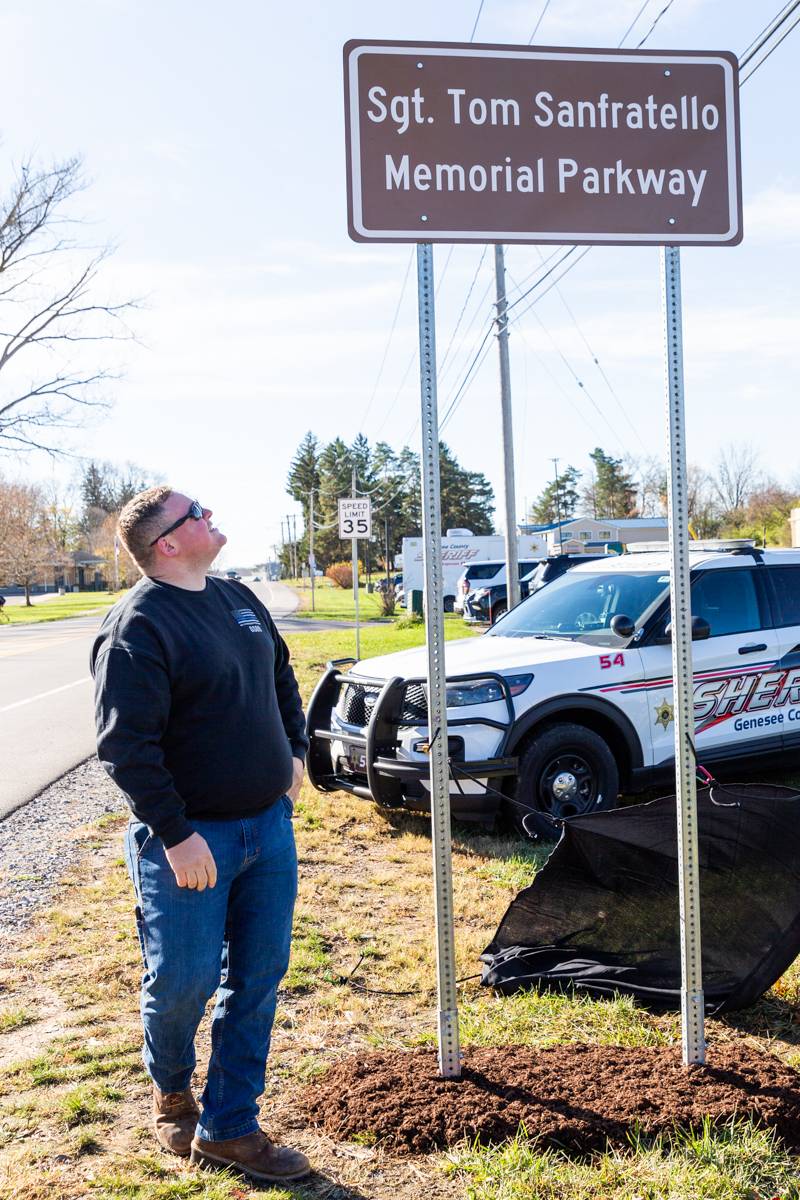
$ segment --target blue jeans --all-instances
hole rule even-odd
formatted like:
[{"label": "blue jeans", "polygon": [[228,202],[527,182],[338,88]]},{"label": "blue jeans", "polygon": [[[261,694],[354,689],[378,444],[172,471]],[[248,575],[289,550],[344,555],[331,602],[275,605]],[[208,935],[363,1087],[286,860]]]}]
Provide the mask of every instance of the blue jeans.
[{"label": "blue jeans", "polygon": [[137,897],[136,917],[144,967],[141,992],[145,1068],[161,1092],[178,1092],[189,1087],[196,1061],[193,1041],[208,999],[217,992],[211,1027],[212,1048],[197,1134],[207,1140],[222,1140],[243,1136],[258,1129],[258,1098],[264,1090],[266,1064],[275,1010],[277,986],[288,968],[293,910],[297,888],[297,863],[289,797],[283,796],[269,809],[244,819],[192,821],[193,828],[207,840],[219,871],[216,886],[200,892],[177,886],[160,839],[151,835],[146,825],[132,820],[125,838],[126,861]]}]

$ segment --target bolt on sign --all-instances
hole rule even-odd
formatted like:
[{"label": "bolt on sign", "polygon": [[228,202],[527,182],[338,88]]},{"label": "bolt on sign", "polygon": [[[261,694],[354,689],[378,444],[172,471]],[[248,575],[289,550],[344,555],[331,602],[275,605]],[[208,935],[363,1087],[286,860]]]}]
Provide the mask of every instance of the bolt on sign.
[{"label": "bolt on sign", "polygon": [[702,245],[736,244],[742,239],[737,59],[729,52],[551,49],[433,43],[349,41],[344,48],[349,233],[356,241]]}]

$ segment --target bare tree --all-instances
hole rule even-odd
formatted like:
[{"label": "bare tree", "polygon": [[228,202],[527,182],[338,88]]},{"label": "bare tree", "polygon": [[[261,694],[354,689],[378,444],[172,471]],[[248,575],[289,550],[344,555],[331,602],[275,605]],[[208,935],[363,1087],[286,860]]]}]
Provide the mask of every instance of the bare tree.
[{"label": "bare tree", "polygon": [[661,517],[666,515],[667,493],[667,473],[663,460],[656,456],[646,456],[638,458],[627,456],[624,461],[626,468],[636,481],[637,495],[637,505],[640,517]]},{"label": "bare tree", "polygon": [[46,570],[63,562],[65,556],[53,546],[45,512],[45,501],[40,489],[32,485],[0,481],[0,578],[25,589],[26,605],[31,606],[31,586],[42,578]]},{"label": "bare tree", "polygon": [[721,450],[718,460],[716,474],[713,478],[714,487],[725,515],[729,516],[743,510],[751,493],[758,482],[758,453],[747,443],[728,444]]},{"label": "bare tree", "polygon": [[97,294],[98,276],[110,249],[91,250],[80,246],[68,235],[75,222],[69,211],[71,198],[83,188],[79,160],[74,158],[41,170],[28,161],[21,166],[5,200],[0,205],[0,452],[41,449],[53,454],[62,452],[56,431],[77,427],[85,421],[89,409],[109,406],[102,387],[117,375],[96,363],[87,366],[86,346],[91,343],[132,337],[124,318],[136,302],[110,303]]}]

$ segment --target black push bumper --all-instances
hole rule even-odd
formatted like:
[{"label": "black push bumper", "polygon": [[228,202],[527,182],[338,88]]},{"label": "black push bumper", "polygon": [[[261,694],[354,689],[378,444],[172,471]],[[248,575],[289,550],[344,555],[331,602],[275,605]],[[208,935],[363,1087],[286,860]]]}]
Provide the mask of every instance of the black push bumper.
[{"label": "black push bumper", "polygon": [[[326,792],[344,790],[384,806],[429,811],[429,792],[422,785],[430,779],[429,762],[397,758],[399,728],[427,726],[427,716],[409,716],[406,694],[410,688],[420,689],[423,679],[374,679],[360,675],[355,679],[342,669],[355,663],[351,658],[329,663],[308,704],[307,723],[310,746],[307,762],[308,776],[317,790]],[[490,678],[499,683],[505,698],[507,721],[478,717],[448,720],[451,809],[459,819],[486,821],[494,818],[500,799],[499,787],[489,785],[485,792],[463,791],[463,781],[498,780],[517,773],[517,758],[465,759],[462,739],[452,732],[464,726],[487,725],[502,733],[504,744],[515,717],[511,693],[505,678],[493,672],[482,672],[450,678],[449,683]],[[332,726],[332,713],[338,702],[341,686],[358,685],[377,693],[366,726],[359,729],[340,729]],[[340,760],[333,761],[332,742],[341,742],[356,753],[357,765],[344,768]]]}]

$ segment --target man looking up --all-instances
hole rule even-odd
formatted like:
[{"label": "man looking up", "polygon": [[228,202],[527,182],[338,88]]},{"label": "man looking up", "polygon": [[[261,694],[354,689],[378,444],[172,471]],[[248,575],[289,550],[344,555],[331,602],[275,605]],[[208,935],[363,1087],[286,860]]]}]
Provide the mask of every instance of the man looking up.
[{"label": "man looking up", "polygon": [[[307,1175],[310,1163],[301,1152],[273,1144],[259,1127],[257,1098],[262,1094],[278,985],[288,965],[297,869],[291,814],[301,784],[308,745],[299,695],[287,648],[265,607],[244,584],[206,575],[227,538],[211,523],[211,510],[168,487],[154,487],[137,494],[120,513],[119,534],[144,577],[106,616],[93,648],[98,756],[133,810],[126,836],[126,859],[136,895],[136,916],[144,966],[141,994],[145,1066],[152,1079],[155,1133],[162,1146],[203,1166],[235,1169],[258,1181],[281,1182]],[[216,992],[207,1080],[199,1110],[190,1087],[195,1061],[194,1038],[207,1001]]]}]

